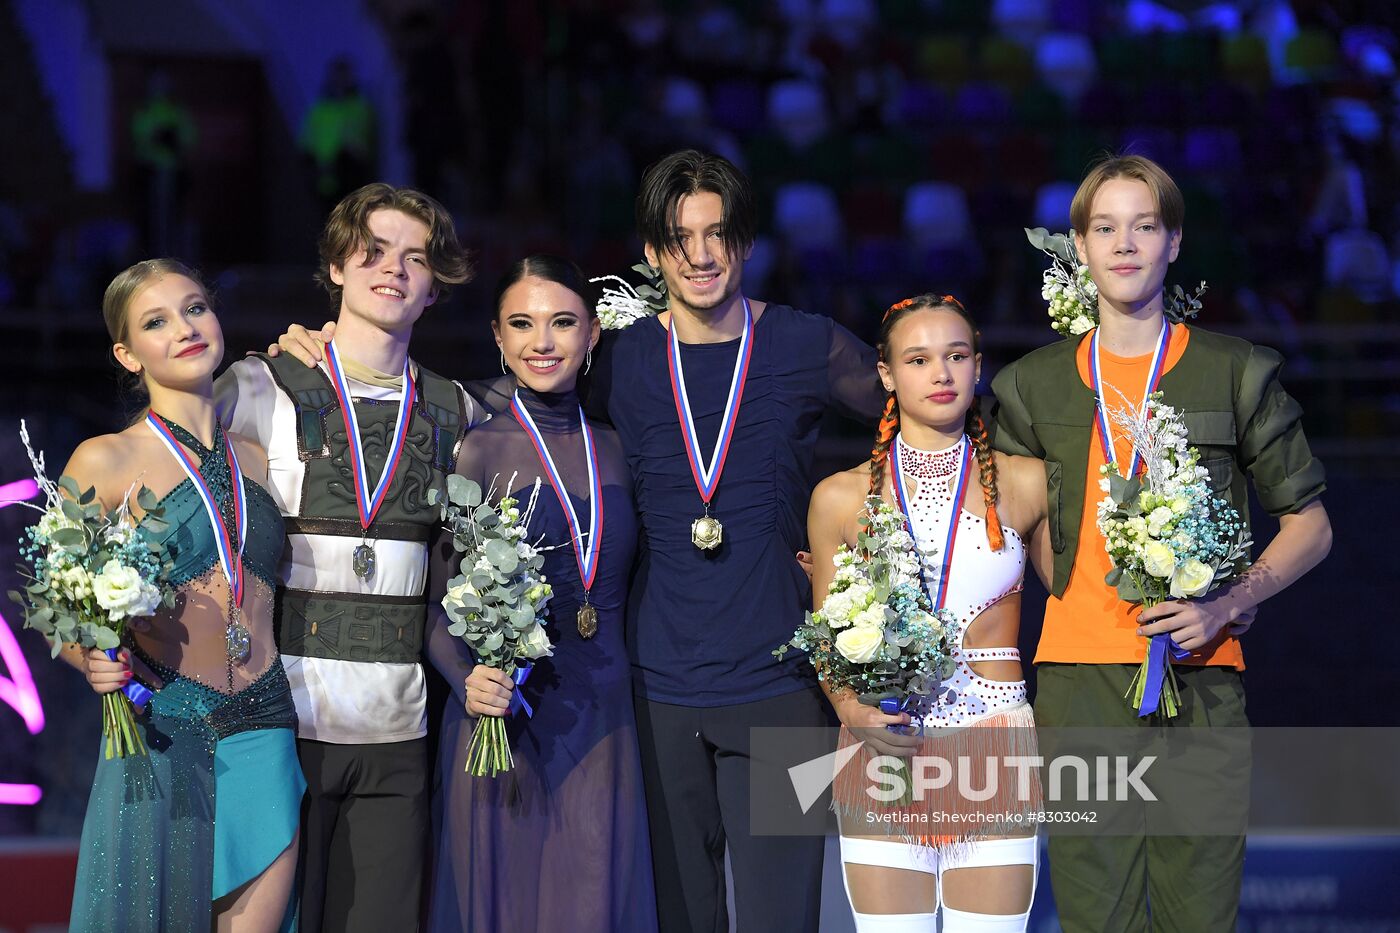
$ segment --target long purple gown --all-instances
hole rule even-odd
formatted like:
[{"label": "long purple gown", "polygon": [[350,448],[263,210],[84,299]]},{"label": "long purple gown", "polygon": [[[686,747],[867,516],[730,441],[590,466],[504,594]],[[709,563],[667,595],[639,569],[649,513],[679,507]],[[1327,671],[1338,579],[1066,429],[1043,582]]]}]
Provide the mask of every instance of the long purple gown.
[{"label": "long purple gown", "polygon": [[[616,434],[604,426],[592,426],[603,490],[604,517],[600,561],[590,600],[599,612],[596,636],[582,639],[575,622],[583,591],[565,514],[528,435],[507,410],[466,435],[456,471],[488,488],[494,479],[500,489],[515,479],[510,492],[524,505],[537,475],[543,483],[528,535],[556,548],[546,553],[545,571],[554,591],[547,628],[554,655],[538,660],[523,692],[535,715],[516,714],[508,720],[515,770],[493,779],[465,775],[465,752],[476,721],[465,713],[464,679],[475,664],[464,642],[450,635],[439,601],[460,560],[445,540],[434,545],[428,639],[429,657],[454,691],[445,708],[439,756],[438,831],[429,927],[438,931],[652,931],[657,925],[646,812],[633,708],[631,674],[623,630],[628,580],[638,533],[629,474]],[[541,395],[522,388],[520,395],[547,442],[583,524],[587,525],[589,489],[576,394]]]}]

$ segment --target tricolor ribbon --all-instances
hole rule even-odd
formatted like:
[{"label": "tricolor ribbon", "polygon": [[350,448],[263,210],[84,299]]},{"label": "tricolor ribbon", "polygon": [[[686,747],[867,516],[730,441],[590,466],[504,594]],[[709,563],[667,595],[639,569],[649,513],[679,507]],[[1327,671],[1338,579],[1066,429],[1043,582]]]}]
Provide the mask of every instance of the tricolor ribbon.
[{"label": "tricolor ribbon", "polygon": [[1167,657],[1168,653],[1176,660],[1183,660],[1192,652],[1177,645],[1169,634],[1160,633],[1151,637],[1149,643],[1142,704],[1138,711],[1139,718],[1147,717],[1158,710],[1164,680],[1169,662]]},{"label": "tricolor ribbon", "polygon": [[679,340],[673,321],[668,326],[669,351],[668,356],[670,378],[674,401],[693,478],[703,501],[708,507],[717,487],[737,421],[752,352],[753,318],[748,300],[743,298],[744,323],[727,401],[709,465],[704,463],[684,379]]},{"label": "tricolor ribbon", "polygon": [[221,568],[229,584],[233,607],[239,607],[242,603],[244,577],[243,566],[243,551],[247,533],[246,488],[233,445],[226,433],[221,432],[232,489],[235,530],[232,534],[225,522],[212,492],[197,466],[162,419],[152,411],[146,414],[146,424],[178,462],[198,494],[211,523]]},{"label": "tricolor ribbon", "polygon": [[533,717],[533,709],[525,699],[520,689],[528,678],[533,669],[533,662],[524,662],[516,666],[512,675],[514,685],[508,711],[512,716],[523,709],[528,719]]},{"label": "tricolor ribbon", "polygon": [[[129,700],[138,711],[143,710],[154,694],[149,688],[142,684],[133,680],[123,687],[121,691]],[[118,660],[119,649],[115,648],[105,649],[105,653],[110,660],[114,661]]]},{"label": "tricolor ribbon", "polygon": [[[1096,415],[1098,430],[1105,457],[1105,462],[1117,470],[1117,458],[1113,447],[1111,427],[1104,396],[1099,349],[1100,329],[1096,327],[1091,335],[1090,359],[1091,375],[1096,401]],[[1171,324],[1164,319],[1154,352],[1146,383],[1141,411],[1142,417],[1146,417],[1148,396],[1157,390],[1165,368],[1165,361],[1171,340]],[[1130,479],[1137,474],[1140,458],[1135,446],[1132,451],[1129,471],[1124,475]]]},{"label": "tricolor ribbon", "polygon": [[511,404],[512,413],[531,440],[562,506],[568,523],[577,563],[586,595],[591,588],[598,570],[603,523],[603,505],[600,473],[592,431],[580,405],[579,413],[588,472],[589,498],[589,523],[587,533],[581,528],[576,510],[542,433],[522,401],[518,389],[514,394]]},{"label": "tricolor ribbon", "polygon": [[359,519],[363,529],[367,532],[386,496],[405,444],[415,398],[416,387],[407,355],[403,367],[403,388],[392,436],[382,472],[372,491],[369,487],[362,442],[352,395],[333,339],[327,344],[326,365],[338,401],[347,434],[347,444],[350,455]]},{"label": "tricolor ribbon", "polygon": [[[920,561],[920,573],[925,592],[935,612],[943,608],[946,603],[953,553],[960,523],[959,519],[973,456],[972,446],[965,435],[957,443],[964,448],[953,487],[953,496],[944,547],[941,553],[942,559],[936,593],[930,592],[922,559]],[[906,528],[918,547],[918,536],[914,526],[906,496],[902,463],[899,453],[900,438],[890,448],[889,457],[893,488],[898,506],[905,519]]]}]

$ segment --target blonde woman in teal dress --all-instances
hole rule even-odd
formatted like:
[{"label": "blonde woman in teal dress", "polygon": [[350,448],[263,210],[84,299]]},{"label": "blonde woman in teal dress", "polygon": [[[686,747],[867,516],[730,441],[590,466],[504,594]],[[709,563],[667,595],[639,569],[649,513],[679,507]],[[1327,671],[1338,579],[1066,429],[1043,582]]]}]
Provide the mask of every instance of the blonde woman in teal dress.
[{"label": "blonde woman in teal dress", "polygon": [[[127,638],[114,661],[99,650],[65,646],[64,658],[84,672],[96,693],[109,693],[137,680],[155,691],[138,722],[150,754],[108,759],[100,754],[82,835],[71,923],[73,931],[271,931],[292,929],[298,814],[305,784],[294,749],[294,707],[272,634],[273,585],[285,538],[278,509],[259,483],[266,478],[266,453],[240,436],[225,436],[214,411],[212,377],[224,354],[222,333],[203,286],[193,272],[175,260],[149,260],[120,273],[107,290],[103,309],[117,362],[149,397],[149,410],[125,430],[84,441],[64,470],[82,489],[92,485],[107,509],[128,497],[140,531],[162,549],[177,596],[173,609],[161,610]],[[144,484],[162,503],[161,522],[146,519],[133,494]]]}]

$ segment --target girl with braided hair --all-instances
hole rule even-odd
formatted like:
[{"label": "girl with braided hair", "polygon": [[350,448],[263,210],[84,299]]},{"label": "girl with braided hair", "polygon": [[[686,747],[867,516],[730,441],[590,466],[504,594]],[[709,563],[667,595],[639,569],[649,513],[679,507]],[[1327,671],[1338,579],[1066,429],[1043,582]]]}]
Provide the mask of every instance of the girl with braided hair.
[{"label": "girl with braided hair", "polygon": [[834,791],[843,816],[841,841],[846,885],[858,932],[934,931],[941,908],[944,932],[1025,930],[1034,889],[1038,847],[1026,825],[977,820],[978,816],[1018,811],[1025,818],[1038,806],[1038,787],[1024,800],[1011,787],[984,802],[960,800],[950,793],[921,795],[893,835],[852,813],[868,806],[866,764],[880,754],[907,758],[930,752],[951,761],[970,755],[976,782],[983,782],[981,756],[1034,754],[1034,729],[1016,647],[1025,556],[1045,551],[1046,488],[1043,462],[992,451],[974,393],[980,374],[979,334],[967,310],[952,296],[925,295],[899,302],[886,312],[878,340],[878,371],[888,395],[870,460],[820,482],[812,497],[808,521],[814,561],[814,594],[826,594],[834,576],[833,558],[842,543],[854,548],[866,519],[866,497],[877,494],[903,511],[922,555],[922,575],[932,603],[956,620],[954,670],[924,707],[889,715],[852,694],[823,687],[843,725],[842,747],[863,739],[859,759],[841,770]]}]

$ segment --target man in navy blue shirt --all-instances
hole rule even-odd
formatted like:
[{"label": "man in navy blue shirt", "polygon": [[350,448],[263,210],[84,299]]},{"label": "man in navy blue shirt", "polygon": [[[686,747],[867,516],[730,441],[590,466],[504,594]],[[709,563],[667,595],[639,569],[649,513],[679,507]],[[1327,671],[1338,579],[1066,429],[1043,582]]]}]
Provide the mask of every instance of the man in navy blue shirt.
[{"label": "man in navy blue shirt", "polygon": [[787,786],[787,763],[750,747],[752,728],[829,726],[829,710],[806,661],[796,652],[776,661],[772,650],[791,636],[811,604],[810,584],[793,554],[803,546],[814,453],[823,414],[832,405],[862,420],[876,421],[886,396],[876,377],[876,352],[828,318],[744,297],[741,276],[755,237],[752,196],[747,179],[726,159],[689,150],[671,154],[646,170],[637,200],[637,224],[649,264],[660,269],[668,292],[668,310],[637,322],[601,344],[589,404],[616,426],[629,460],[642,530],[637,568],[629,598],[628,627],[662,931],[727,930],[723,856],[727,842],[733,867],[739,930],[817,930],[824,840],[819,836],[754,835],[750,826],[750,782]]}]

